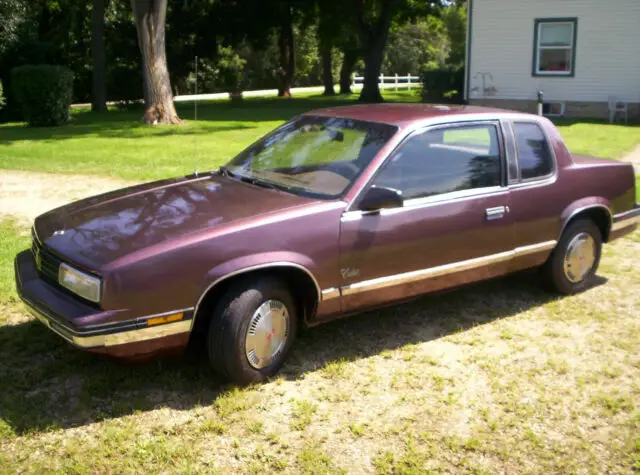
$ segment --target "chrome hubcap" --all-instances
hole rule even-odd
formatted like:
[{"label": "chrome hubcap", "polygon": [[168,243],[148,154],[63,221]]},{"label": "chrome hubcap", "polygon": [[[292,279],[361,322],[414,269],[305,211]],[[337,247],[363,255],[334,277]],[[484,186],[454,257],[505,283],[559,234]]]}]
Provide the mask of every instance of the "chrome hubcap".
[{"label": "chrome hubcap", "polygon": [[582,282],[592,269],[594,265],[596,256],[596,244],[592,236],[586,233],[578,233],[570,242],[567,248],[564,260],[564,271],[565,275],[570,282],[575,283]]},{"label": "chrome hubcap", "polygon": [[289,320],[289,314],[287,308],[284,303],[278,300],[266,300],[254,313],[248,327],[246,336],[245,347],[247,359],[250,365],[258,370],[271,364],[279,355],[283,350],[288,338]]}]

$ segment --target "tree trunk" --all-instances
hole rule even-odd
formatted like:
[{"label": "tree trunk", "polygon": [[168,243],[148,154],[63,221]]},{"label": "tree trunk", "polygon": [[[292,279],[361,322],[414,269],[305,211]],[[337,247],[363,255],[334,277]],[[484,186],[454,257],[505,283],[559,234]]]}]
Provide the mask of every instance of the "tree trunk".
[{"label": "tree trunk", "polygon": [[167,5],[167,0],[131,0],[137,30],[139,47],[142,55],[144,101],[145,105],[144,122],[151,124],[181,124],[182,122],[175,109],[166,58],[165,41],[165,25]]},{"label": "tree trunk", "polygon": [[382,37],[366,48],[364,56],[365,68],[364,73],[363,88],[360,95],[359,100],[363,102],[384,102],[380,92],[379,83],[379,77],[381,73],[381,69],[384,53],[384,48],[386,44],[386,36],[383,41]]},{"label": "tree trunk", "polygon": [[92,28],[91,50],[92,58],[92,111],[99,112],[103,112],[107,110],[106,99],[106,58],[104,44],[104,30],[105,0],[93,0],[92,18],[91,16]]},{"label": "tree trunk", "polygon": [[358,21],[360,33],[364,50],[364,55],[365,67],[363,88],[359,99],[364,102],[383,102],[378,83],[385,49],[393,17],[398,5],[398,0],[383,0],[379,17],[375,24],[366,24],[364,16],[363,3],[358,0],[358,5],[360,9]]},{"label": "tree trunk", "polygon": [[278,94],[279,97],[291,97],[291,89],[295,72],[295,49],[292,14],[290,5],[286,4],[282,13],[282,22],[280,27],[278,43],[279,47],[280,62]]},{"label": "tree trunk", "polygon": [[353,72],[354,66],[358,59],[358,52],[354,50],[344,50],[343,59],[340,74],[340,94],[352,94],[351,85],[351,76]]},{"label": "tree trunk", "polygon": [[323,71],[323,80],[324,90],[323,95],[328,96],[335,95],[335,89],[333,77],[332,64],[332,50],[331,43],[326,40],[320,39],[320,53]]}]

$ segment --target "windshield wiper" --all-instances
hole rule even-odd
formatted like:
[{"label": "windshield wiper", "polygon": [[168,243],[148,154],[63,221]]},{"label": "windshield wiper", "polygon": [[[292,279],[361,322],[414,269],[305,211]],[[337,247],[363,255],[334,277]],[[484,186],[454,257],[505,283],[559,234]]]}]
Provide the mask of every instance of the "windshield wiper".
[{"label": "windshield wiper", "polygon": [[267,181],[260,180],[256,178],[252,178],[244,177],[247,181],[256,186],[259,186],[264,188],[281,190],[288,191],[288,187],[287,187],[283,185]]},{"label": "windshield wiper", "polygon": [[263,180],[256,178],[243,175],[232,172],[225,166],[220,166],[219,170],[222,175],[230,177],[253,185],[258,186],[269,189],[275,189],[283,191],[291,192],[292,188],[288,186],[281,184]]},{"label": "windshield wiper", "polygon": [[235,178],[237,177],[237,175],[229,170],[226,166],[220,166],[219,168],[219,172],[223,175],[228,177]]},{"label": "windshield wiper", "polygon": [[239,176],[240,180],[253,184],[253,185],[269,189],[273,189],[282,191],[291,192],[291,188],[286,185],[256,178],[252,177],[243,176]]}]

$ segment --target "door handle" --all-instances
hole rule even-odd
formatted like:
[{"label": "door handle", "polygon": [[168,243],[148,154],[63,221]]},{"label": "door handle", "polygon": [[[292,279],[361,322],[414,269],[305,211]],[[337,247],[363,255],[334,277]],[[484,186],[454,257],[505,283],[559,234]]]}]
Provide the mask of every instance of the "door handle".
[{"label": "door handle", "polygon": [[487,220],[491,220],[502,219],[509,211],[508,206],[499,206],[497,207],[487,208],[485,211],[485,215]]}]

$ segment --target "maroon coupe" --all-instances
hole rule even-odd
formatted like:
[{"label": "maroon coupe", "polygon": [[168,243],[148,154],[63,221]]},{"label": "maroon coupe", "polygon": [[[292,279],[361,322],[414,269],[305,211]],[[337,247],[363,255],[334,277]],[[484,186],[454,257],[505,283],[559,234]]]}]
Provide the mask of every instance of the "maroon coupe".
[{"label": "maroon coupe", "polygon": [[80,348],[126,359],[185,347],[195,335],[204,335],[212,367],[221,375],[239,383],[263,380],[279,371],[292,345],[299,325],[312,326],[359,311],[528,268],[539,267],[544,281],[555,291],[568,294],[584,290],[597,269],[603,244],[635,230],[640,220],[640,208],[635,199],[634,171],[630,164],[570,154],[555,126],[544,118],[502,110],[455,106],[386,104],[339,107],[310,112],[294,118],[245,150],[225,166],[213,172],[144,184],[75,202],[39,216],[33,226],[33,248],[17,255],[15,263],[17,286],[23,301],[47,327]]}]

